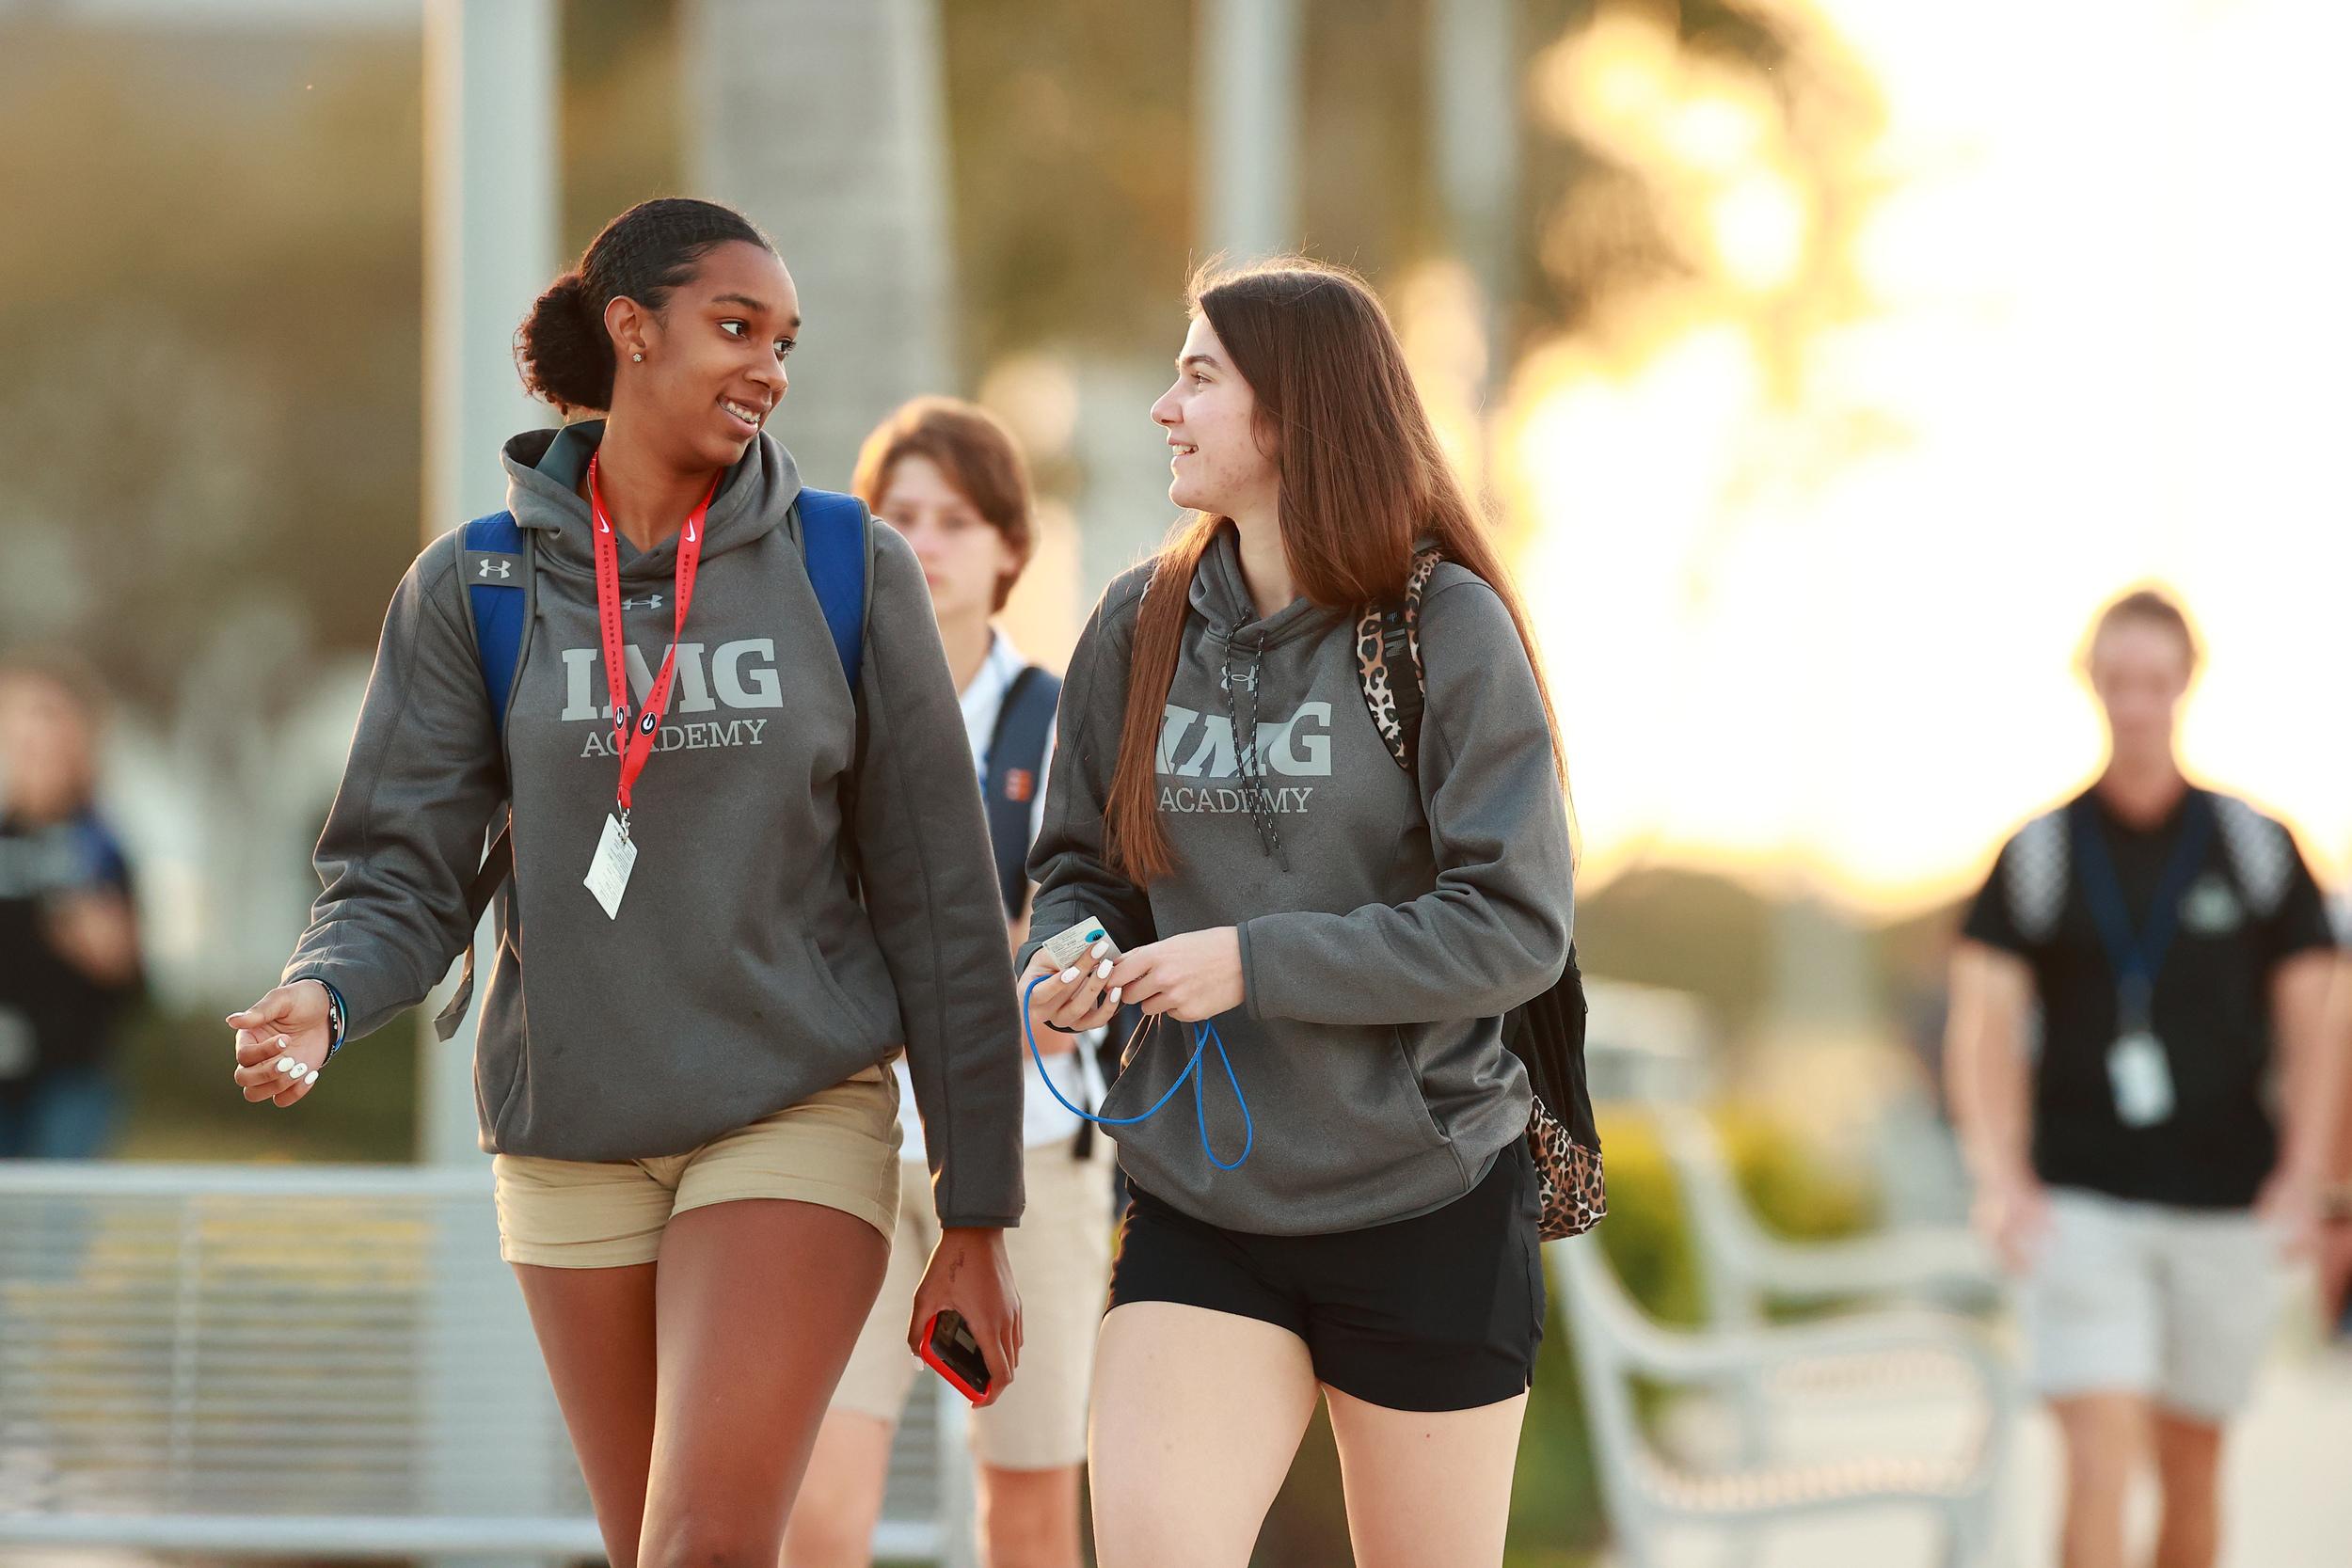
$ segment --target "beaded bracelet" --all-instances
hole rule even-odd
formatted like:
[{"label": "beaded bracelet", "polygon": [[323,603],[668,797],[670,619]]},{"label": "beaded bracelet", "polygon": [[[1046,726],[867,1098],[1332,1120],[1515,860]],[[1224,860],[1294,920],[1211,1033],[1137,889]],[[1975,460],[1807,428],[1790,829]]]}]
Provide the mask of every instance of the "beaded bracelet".
[{"label": "beaded bracelet", "polygon": [[342,1046],[347,1027],[347,1010],[339,990],[331,983],[311,975],[326,992],[329,1008],[329,1028],[327,1053],[321,1065],[330,1062]]}]

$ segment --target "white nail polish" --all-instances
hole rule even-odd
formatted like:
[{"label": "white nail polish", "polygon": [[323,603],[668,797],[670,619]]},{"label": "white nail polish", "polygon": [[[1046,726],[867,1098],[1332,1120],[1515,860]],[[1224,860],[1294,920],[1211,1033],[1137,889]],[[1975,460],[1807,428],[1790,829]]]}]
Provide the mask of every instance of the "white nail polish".
[{"label": "white nail polish", "polygon": [[1075,983],[1079,977],[1080,970],[1073,966],[1062,972],[1059,977],[1061,983],[1066,985]]},{"label": "white nail polish", "polygon": [[1123,987],[1113,987],[1109,993],[1109,1000],[1112,1006],[1117,1006],[1120,1002]]},{"label": "white nail polish", "polygon": [[1098,966],[1095,974],[1096,979],[1106,979],[1112,971],[1113,965],[1106,959]]},{"label": "white nail polish", "polygon": [[296,1069],[297,1065],[292,1057],[281,1057],[275,1065],[275,1069],[281,1074],[294,1072]]},{"label": "white nail polish", "polygon": [[319,1073],[317,1069],[310,1069],[302,1081],[307,1085],[313,1085],[318,1081]]},{"label": "white nail polish", "polygon": [[1110,943],[1106,941],[1096,944],[1091,950],[1090,956],[1099,958],[1104,958],[1108,952]]}]

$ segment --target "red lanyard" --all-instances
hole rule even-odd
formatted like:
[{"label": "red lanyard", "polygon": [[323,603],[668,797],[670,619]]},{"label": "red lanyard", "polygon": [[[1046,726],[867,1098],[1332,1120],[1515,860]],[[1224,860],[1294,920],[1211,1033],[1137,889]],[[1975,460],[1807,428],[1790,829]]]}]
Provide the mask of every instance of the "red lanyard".
[{"label": "red lanyard", "polygon": [[677,644],[683,634],[699,562],[705,518],[718,486],[718,479],[685,521],[679,538],[675,572],[674,637],[641,714],[631,720],[623,647],[622,604],[613,526],[601,498],[596,457],[592,455],[588,471],[599,619],[608,684],[614,708],[614,742],[621,760],[617,794],[621,833],[627,837],[633,785],[647,762],[661,724],[674,676]]}]

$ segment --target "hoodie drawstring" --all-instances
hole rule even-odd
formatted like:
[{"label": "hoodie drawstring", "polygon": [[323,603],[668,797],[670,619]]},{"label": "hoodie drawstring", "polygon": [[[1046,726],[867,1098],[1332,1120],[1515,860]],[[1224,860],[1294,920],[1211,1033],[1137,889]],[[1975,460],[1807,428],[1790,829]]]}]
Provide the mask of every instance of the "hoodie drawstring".
[{"label": "hoodie drawstring", "polygon": [[1290,869],[1279,839],[1279,827],[1266,784],[1266,777],[1258,755],[1258,714],[1257,692],[1264,645],[1263,637],[1249,648],[1249,661],[1243,678],[1249,694],[1248,722],[1245,725],[1234,692],[1230,642],[1219,673],[1234,736],[1237,763],[1263,852],[1274,858],[1284,872]]}]

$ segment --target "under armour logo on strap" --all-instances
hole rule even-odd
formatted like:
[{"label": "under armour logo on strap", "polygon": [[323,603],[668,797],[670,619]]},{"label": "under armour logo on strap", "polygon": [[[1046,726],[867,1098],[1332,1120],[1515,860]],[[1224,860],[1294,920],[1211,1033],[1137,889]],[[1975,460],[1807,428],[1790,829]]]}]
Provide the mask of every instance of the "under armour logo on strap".
[{"label": "under armour logo on strap", "polygon": [[510,579],[512,575],[512,562],[485,558],[478,561],[478,579]]}]

